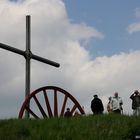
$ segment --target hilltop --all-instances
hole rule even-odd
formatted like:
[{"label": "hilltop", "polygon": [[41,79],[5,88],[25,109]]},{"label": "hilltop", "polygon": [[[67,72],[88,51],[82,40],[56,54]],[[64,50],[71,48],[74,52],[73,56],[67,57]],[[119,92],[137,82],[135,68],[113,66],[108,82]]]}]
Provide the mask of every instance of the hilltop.
[{"label": "hilltop", "polygon": [[0,120],[0,140],[125,140],[140,139],[140,117],[135,116],[109,115],[102,115],[96,116],[88,115],[90,116],[75,117],[69,118],[71,119],[63,118],[39,119],[35,120],[36,119],[16,119],[4,120]]}]

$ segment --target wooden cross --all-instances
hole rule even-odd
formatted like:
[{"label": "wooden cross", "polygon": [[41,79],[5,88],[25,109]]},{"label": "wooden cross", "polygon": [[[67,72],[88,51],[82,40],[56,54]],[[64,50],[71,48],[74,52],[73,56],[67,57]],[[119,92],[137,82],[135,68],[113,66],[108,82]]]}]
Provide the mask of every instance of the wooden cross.
[{"label": "wooden cross", "polygon": [[[25,83],[25,98],[29,96],[30,92],[30,60],[32,59],[48,64],[53,66],[58,67],[61,65],[55,62],[41,57],[36,55],[32,54],[30,44],[31,44],[30,39],[30,15],[27,15],[26,18],[26,49],[25,51],[9,46],[5,44],[0,43],[0,48],[16,53],[20,55],[24,56],[24,57],[26,60],[26,68]],[[25,117],[28,118],[29,118],[29,114],[26,110]]]}]

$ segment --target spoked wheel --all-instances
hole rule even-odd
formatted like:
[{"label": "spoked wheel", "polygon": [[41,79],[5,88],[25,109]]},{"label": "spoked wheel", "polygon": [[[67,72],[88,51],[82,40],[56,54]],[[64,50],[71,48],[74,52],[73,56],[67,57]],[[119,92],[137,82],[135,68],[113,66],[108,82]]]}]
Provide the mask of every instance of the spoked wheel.
[{"label": "spoked wheel", "polygon": [[47,86],[38,89],[32,92],[25,100],[20,110],[19,114],[19,118],[23,118],[24,116],[25,110],[27,110],[32,118],[44,118],[57,117],[64,116],[65,109],[68,107],[70,108],[72,115],[76,109],[81,114],[85,114],[84,110],[82,108],[76,99],[69,93],[63,89],[59,88],[60,87],[51,86]]}]

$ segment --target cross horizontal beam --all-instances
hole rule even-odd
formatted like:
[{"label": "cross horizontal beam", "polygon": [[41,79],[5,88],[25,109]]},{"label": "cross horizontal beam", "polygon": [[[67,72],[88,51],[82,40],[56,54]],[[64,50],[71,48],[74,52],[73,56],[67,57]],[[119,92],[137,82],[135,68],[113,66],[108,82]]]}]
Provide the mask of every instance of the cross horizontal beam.
[{"label": "cross horizontal beam", "polygon": [[13,52],[23,56],[26,58],[29,57],[31,59],[37,60],[46,64],[53,65],[51,66],[59,67],[60,65],[60,64],[50,60],[44,58],[33,54],[31,53],[32,52],[28,53],[25,51],[15,48],[5,44],[1,43],[0,44],[0,48]]},{"label": "cross horizontal beam", "polygon": [[16,53],[20,55],[23,55],[23,57],[25,53],[26,52],[19,49],[12,47],[2,43],[0,43],[0,48],[10,51]]}]

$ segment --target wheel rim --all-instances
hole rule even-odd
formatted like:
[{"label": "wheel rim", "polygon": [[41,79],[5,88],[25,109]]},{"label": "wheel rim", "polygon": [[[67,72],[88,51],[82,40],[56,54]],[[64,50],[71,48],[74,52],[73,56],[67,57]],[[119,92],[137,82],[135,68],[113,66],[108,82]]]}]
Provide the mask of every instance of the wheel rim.
[{"label": "wheel rim", "polygon": [[[83,109],[76,99],[69,93],[63,89],[55,86],[45,86],[47,87],[42,87],[32,92],[24,101],[19,113],[19,118],[23,118],[24,116],[25,111],[26,109],[29,113],[31,117],[36,118],[45,118],[58,117],[62,117],[64,114],[66,108],[71,106],[71,113],[73,114],[75,110],[78,110],[80,114],[85,114],[84,110]],[[44,102],[43,106],[40,101],[43,101]],[[39,112],[34,111],[36,108],[38,111]],[[41,100],[40,100],[40,96],[43,99]],[[32,103],[30,102],[34,102],[34,104]],[[53,97],[53,101],[52,99]],[[29,105],[30,103],[30,107]]]}]

